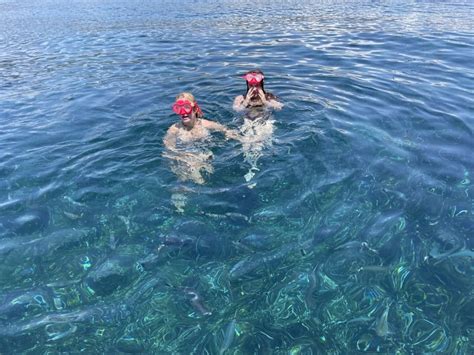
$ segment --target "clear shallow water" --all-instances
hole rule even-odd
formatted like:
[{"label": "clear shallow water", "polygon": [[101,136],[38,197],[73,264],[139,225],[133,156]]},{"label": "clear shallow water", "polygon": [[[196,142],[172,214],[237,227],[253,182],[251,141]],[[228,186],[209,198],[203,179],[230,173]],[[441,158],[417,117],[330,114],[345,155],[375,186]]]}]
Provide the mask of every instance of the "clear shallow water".
[{"label": "clear shallow water", "polygon": [[[313,2],[191,2],[87,1],[68,3],[57,1],[0,1],[0,313],[0,353],[40,352],[271,353],[423,352],[472,353],[474,332],[473,297],[473,133],[474,47],[471,2],[392,2],[388,4]],[[267,74],[266,88],[279,96],[286,108],[274,114],[274,139],[261,156],[251,190],[243,178],[249,167],[238,144],[214,137],[214,173],[203,186],[179,182],[162,156],[164,132],[175,120],[170,107],[177,92],[193,91],[208,117],[237,129],[243,120],[231,110],[232,99],[245,89],[240,74],[258,65]],[[183,213],[177,213],[171,197],[179,193],[188,199]]]}]

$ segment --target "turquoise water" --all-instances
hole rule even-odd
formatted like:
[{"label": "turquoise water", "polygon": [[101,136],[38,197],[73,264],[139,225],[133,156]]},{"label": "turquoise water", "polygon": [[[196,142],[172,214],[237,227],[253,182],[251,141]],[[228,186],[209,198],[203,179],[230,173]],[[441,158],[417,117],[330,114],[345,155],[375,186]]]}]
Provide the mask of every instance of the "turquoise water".
[{"label": "turquoise water", "polygon": [[[474,352],[474,240],[473,159],[474,94],[474,7],[471,1],[316,2],[304,1],[74,1],[0,1],[0,353],[175,353],[190,354],[442,353],[465,354]],[[232,99],[246,89],[240,74],[257,66],[266,73],[266,89],[277,95],[286,106],[268,118],[275,121],[272,139],[262,150],[251,185],[244,178],[249,168],[240,143],[213,136],[214,170],[203,185],[180,181],[163,155],[163,135],[176,118],[170,109],[176,94],[184,90],[194,92],[206,116],[238,130],[244,118],[232,111]],[[176,211],[176,196],[184,202],[183,212]]]}]

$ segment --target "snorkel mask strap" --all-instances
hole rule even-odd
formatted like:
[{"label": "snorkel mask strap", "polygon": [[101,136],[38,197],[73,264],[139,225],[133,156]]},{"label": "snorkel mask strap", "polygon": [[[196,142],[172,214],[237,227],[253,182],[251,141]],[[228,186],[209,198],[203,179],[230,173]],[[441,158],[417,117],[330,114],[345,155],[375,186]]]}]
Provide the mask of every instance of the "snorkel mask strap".
[{"label": "snorkel mask strap", "polygon": [[197,117],[202,117],[203,115],[203,113],[196,100],[194,103],[195,109],[196,107],[196,112],[197,112],[199,116]]}]

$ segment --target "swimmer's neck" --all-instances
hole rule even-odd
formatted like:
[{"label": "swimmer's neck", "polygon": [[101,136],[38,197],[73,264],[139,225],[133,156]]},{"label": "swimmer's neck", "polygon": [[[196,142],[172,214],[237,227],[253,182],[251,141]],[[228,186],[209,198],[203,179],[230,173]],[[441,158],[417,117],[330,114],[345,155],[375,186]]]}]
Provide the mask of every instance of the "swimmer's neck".
[{"label": "swimmer's neck", "polygon": [[191,131],[195,126],[201,122],[201,119],[199,118],[197,118],[195,122],[194,122],[189,125],[184,125],[181,121],[181,127],[187,131]]}]

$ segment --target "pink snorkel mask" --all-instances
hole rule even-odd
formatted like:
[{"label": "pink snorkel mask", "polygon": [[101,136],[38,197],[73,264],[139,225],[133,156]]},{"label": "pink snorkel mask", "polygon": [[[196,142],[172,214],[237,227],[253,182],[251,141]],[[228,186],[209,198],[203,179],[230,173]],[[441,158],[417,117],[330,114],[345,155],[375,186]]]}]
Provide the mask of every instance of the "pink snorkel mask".
[{"label": "pink snorkel mask", "polygon": [[202,113],[201,109],[200,108],[197,103],[196,101],[193,105],[193,103],[185,99],[179,99],[173,104],[172,108],[175,113],[179,115],[190,115],[192,112],[194,107],[196,107],[198,113]]},{"label": "pink snorkel mask", "polygon": [[264,75],[260,73],[247,73],[247,74],[242,77],[247,81],[248,85],[255,86],[262,82],[264,78]]},{"label": "pink snorkel mask", "polygon": [[173,104],[172,108],[175,113],[179,115],[184,115],[188,114],[188,115],[192,112],[193,106],[193,105],[190,101],[186,100],[180,100],[182,99],[178,100]]}]

